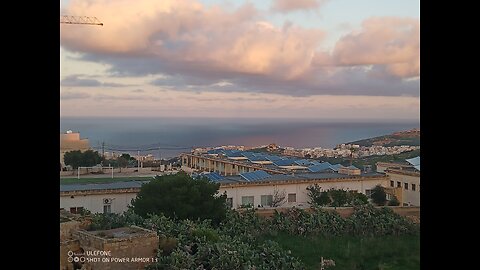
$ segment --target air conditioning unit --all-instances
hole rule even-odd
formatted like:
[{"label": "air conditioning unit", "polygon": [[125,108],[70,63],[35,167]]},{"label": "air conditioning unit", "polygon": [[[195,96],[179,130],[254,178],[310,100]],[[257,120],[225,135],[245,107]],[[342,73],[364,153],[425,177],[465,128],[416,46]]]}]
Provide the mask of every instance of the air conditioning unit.
[{"label": "air conditioning unit", "polygon": [[112,203],[112,199],[110,198],[106,198],[104,199],[103,200],[104,204],[111,204]]}]

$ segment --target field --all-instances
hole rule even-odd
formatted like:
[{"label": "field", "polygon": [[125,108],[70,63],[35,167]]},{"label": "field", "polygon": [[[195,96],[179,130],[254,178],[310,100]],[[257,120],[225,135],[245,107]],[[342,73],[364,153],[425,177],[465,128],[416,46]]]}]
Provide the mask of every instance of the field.
[{"label": "field", "polygon": [[117,182],[136,181],[140,181],[151,180],[152,178],[151,176],[147,177],[140,177],[136,176],[134,177],[124,177],[106,178],[108,177],[102,178],[84,178],[80,177],[80,179],[74,178],[62,178],[60,179],[60,183],[61,185],[70,184],[82,184],[103,183],[112,183]]},{"label": "field", "polygon": [[281,245],[283,249],[291,251],[293,256],[297,257],[305,263],[307,269],[314,270],[320,269],[319,261],[322,256],[326,259],[333,259],[337,265],[329,269],[342,270],[376,270],[415,270],[420,269],[420,236],[380,236],[372,238],[350,237],[334,237],[330,238],[320,237],[312,237],[308,238],[284,234],[280,234],[274,237],[270,236],[268,239],[276,241]]}]

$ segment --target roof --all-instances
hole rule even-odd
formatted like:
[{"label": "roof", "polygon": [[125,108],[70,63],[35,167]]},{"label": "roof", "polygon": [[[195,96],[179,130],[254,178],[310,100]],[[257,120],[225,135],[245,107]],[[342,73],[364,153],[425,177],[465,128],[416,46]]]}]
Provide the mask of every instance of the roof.
[{"label": "roof", "polygon": [[[407,159],[405,160],[412,165],[417,169],[420,170],[420,156],[418,156],[413,158]],[[418,167],[418,168],[416,167],[417,165]]]},{"label": "roof", "polygon": [[126,182],[105,183],[93,184],[78,184],[60,185],[60,192],[78,191],[99,190],[125,189],[134,188],[140,188],[144,183],[148,183],[150,181],[130,181]]},{"label": "roof", "polygon": [[240,174],[240,176],[248,182],[261,180],[272,177],[271,176],[271,175],[266,172],[262,170],[258,170],[258,171],[249,172]]},{"label": "roof", "polygon": [[318,172],[328,170],[333,170],[332,165],[328,162],[323,162],[325,163],[320,163],[317,165],[313,165],[308,167],[308,170],[311,172]]},{"label": "roof", "polygon": [[363,173],[360,175],[350,175],[340,174],[333,172],[317,172],[319,173],[305,172],[307,173],[283,174],[276,174],[270,175],[270,177],[254,181],[248,181],[240,176],[227,176],[223,179],[218,182],[221,184],[244,183],[251,182],[263,182],[286,181],[293,181],[298,180],[296,181],[331,179],[359,179],[363,177],[385,177],[385,174],[374,172],[367,173]]},{"label": "roof", "polygon": [[291,159],[280,159],[282,160],[277,160],[273,161],[273,164],[277,166],[290,166],[295,164],[295,160]]},{"label": "roof", "polygon": [[205,176],[210,180],[215,182],[220,180],[224,178],[224,177],[219,174],[220,173],[215,172],[212,172],[203,174]]}]

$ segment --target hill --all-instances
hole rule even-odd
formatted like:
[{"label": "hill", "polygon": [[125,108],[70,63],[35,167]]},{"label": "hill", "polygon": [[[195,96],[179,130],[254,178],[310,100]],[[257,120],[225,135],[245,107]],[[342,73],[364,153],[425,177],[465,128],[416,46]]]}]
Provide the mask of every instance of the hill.
[{"label": "hill", "polygon": [[367,147],[375,145],[376,146],[386,146],[384,147],[393,146],[407,145],[416,146],[420,146],[420,129],[413,129],[411,130],[397,132],[387,135],[371,138],[350,142],[345,144],[357,144],[361,146],[365,146]]}]

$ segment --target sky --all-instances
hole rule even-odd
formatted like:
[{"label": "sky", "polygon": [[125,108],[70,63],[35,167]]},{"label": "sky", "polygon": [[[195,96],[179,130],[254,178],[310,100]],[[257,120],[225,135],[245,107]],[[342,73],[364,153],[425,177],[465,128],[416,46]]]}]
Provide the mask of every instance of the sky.
[{"label": "sky", "polygon": [[281,118],[419,120],[420,101],[419,16],[419,0],[276,0],[254,1],[185,0],[61,0],[61,15],[94,16],[103,22],[104,26],[60,24],[60,97],[61,117],[212,117],[235,118]]}]

